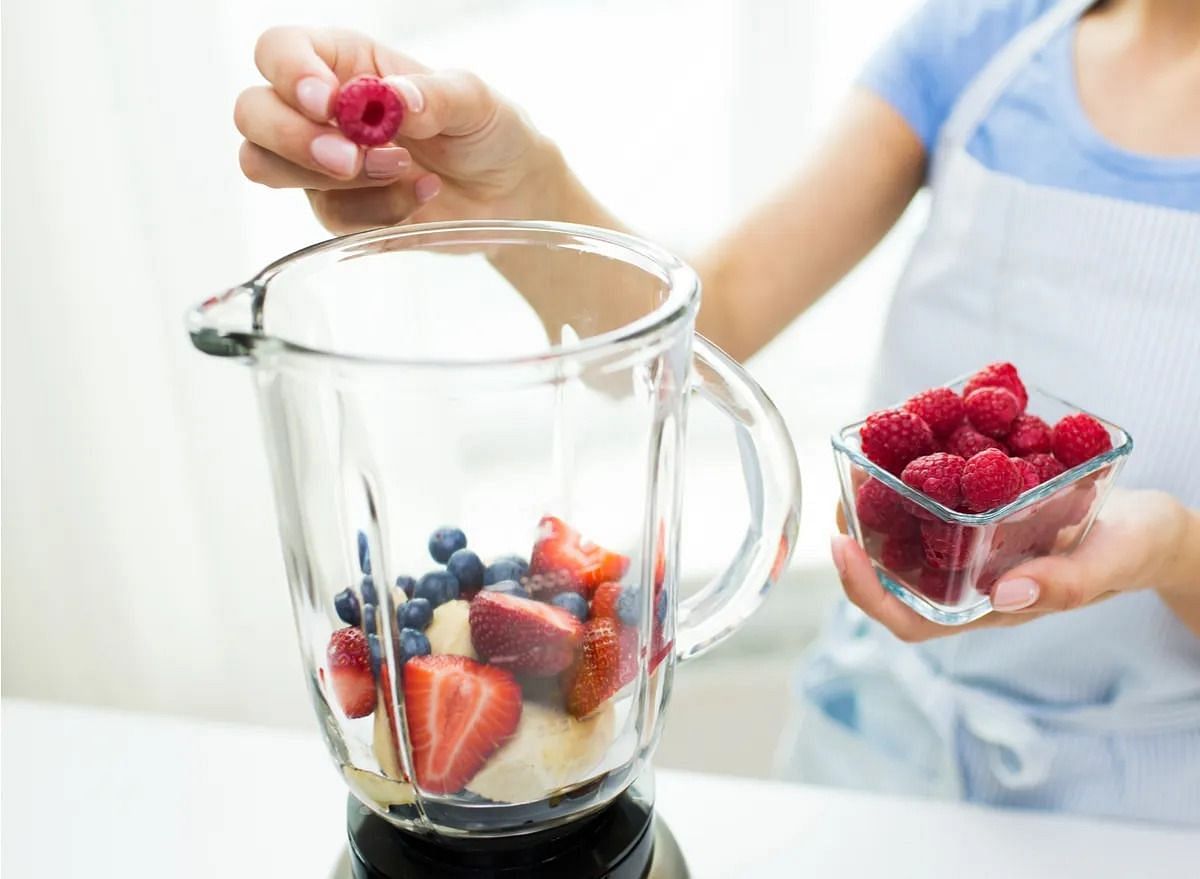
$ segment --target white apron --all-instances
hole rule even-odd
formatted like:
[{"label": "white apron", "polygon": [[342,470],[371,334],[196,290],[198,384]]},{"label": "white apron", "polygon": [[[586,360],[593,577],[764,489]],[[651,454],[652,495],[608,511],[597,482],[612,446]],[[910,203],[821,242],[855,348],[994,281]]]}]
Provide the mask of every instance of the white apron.
[{"label": "white apron", "polygon": [[[1028,183],[985,168],[965,149],[977,126],[1016,74],[1059,30],[1072,24],[1092,0],[1064,0],[1015,37],[964,91],[942,131],[931,161],[931,217],[900,282],[886,326],[872,404],[881,406],[997,359],[1016,362],[1028,382],[1104,415],[1130,430],[1136,446],[1120,484],[1165,489],[1191,506],[1200,506],[1200,445],[1194,425],[1200,406],[1200,215]],[[998,804],[1200,824],[1200,642],[1149,592],[1141,592],[1011,629],[973,631],[910,648],[849,606],[841,606],[800,674],[798,706],[780,753],[783,774],[797,780],[893,792],[962,798]]]}]

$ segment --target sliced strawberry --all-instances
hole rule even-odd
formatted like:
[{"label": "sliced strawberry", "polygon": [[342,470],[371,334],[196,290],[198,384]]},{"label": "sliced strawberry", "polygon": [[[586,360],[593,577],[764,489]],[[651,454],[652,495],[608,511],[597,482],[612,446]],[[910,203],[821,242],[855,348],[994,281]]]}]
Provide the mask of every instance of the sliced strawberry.
[{"label": "sliced strawberry", "polygon": [[604,618],[617,620],[617,604],[623,589],[622,584],[615,582],[607,582],[601,584],[596,588],[591,601],[591,619]]},{"label": "sliced strawberry", "polygon": [[[620,690],[636,673],[636,647],[628,651],[628,634],[623,638],[616,623],[608,619],[594,619],[587,624],[579,661],[562,678],[567,711],[579,719],[591,713]],[[636,630],[633,630],[634,644],[636,645]]]},{"label": "sliced strawberry", "polygon": [[660,522],[657,534],[655,554],[654,571],[654,583],[655,595],[657,596],[665,581],[666,571],[666,552],[665,529],[664,524]]},{"label": "sliced strawberry", "polygon": [[517,672],[540,676],[551,676],[563,671],[573,663],[583,638],[583,626],[572,614],[560,607],[499,592],[483,591],[470,603],[469,618],[471,641],[477,654],[492,664]]},{"label": "sliced strawberry", "polygon": [[618,689],[633,680],[638,672],[639,646],[638,637],[638,628],[634,626],[619,626],[620,659],[617,678]]},{"label": "sliced strawberry", "polygon": [[446,655],[413,657],[403,667],[405,707],[415,775],[420,788],[430,794],[450,794],[461,790],[483,767],[489,758],[513,735],[521,717],[522,699],[520,687],[508,671],[460,656]]},{"label": "sliced strawberry", "polygon": [[546,600],[563,591],[572,590],[584,592],[586,598],[602,582],[620,579],[628,569],[629,559],[593,543],[581,539],[579,533],[555,517],[546,516],[539,525],[539,538],[532,551],[530,562],[530,590],[535,597]]},{"label": "sliced strawberry", "polygon": [[376,704],[375,681],[372,672],[369,646],[365,634],[356,627],[347,627],[334,631],[327,646],[326,656],[330,685],[343,713],[350,718],[359,718],[371,714]]}]

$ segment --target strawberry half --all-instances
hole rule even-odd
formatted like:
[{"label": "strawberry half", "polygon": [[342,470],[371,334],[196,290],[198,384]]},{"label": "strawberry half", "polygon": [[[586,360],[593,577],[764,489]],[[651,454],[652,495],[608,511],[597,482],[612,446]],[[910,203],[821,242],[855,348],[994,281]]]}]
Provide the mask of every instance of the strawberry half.
[{"label": "strawberry half", "polygon": [[587,598],[599,583],[618,580],[628,571],[630,559],[583,539],[577,531],[555,517],[547,516],[539,524],[539,537],[532,551],[530,562],[530,591],[538,598],[546,600],[563,591],[574,590],[583,592]]},{"label": "strawberry half", "polygon": [[583,626],[573,615],[560,607],[499,592],[483,591],[470,603],[469,616],[471,640],[476,653],[494,665],[534,676],[551,676],[563,671],[573,663],[583,638]]},{"label": "strawberry half", "polygon": [[403,672],[405,707],[415,775],[419,788],[428,793],[437,795],[457,793],[480,771],[488,760],[513,734],[519,722],[522,709],[522,691],[510,672],[460,656],[447,655],[413,657],[405,664]]},{"label": "strawberry half", "polygon": [[[636,673],[636,652],[632,652],[633,660],[623,657],[623,653],[630,655],[631,651],[623,650],[629,646],[628,634],[623,639],[616,623],[608,619],[595,619],[587,623],[579,661],[562,678],[566,708],[574,717],[581,718],[591,713],[620,690]],[[637,631],[633,630],[634,645]]]},{"label": "strawberry half", "polygon": [[331,688],[344,714],[350,718],[360,718],[372,713],[376,704],[376,688],[371,666],[369,645],[363,632],[356,627],[347,627],[334,631],[327,646],[326,657]]}]

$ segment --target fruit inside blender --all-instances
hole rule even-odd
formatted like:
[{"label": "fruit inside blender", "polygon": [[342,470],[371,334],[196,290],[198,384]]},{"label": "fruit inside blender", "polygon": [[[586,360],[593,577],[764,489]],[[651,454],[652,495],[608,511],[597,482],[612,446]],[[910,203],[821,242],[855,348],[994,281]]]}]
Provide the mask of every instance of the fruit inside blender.
[{"label": "fruit inside blender", "polygon": [[[665,634],[669,606],[660,540],[649,597],[633,579],[629,558],[591,542],[560,519],[546,515],[538,525],[531,555],[480,559],[458,527],[438,528],[428,538],[428,552],[438,567],[418,578],[401,576],[389,587],[394,616],[385,626],[386,606],[374,577],[366,534],[358,533],[357,552],[362,581],[334,596],[331,609],[343,625],[331,633],[318,678],[346,740],[370,741],[370,755],[352,754],[342,769],[354,791],[391,815],[415,817],[416,785],[424,801],[481,806],[523,804],[569,797],[575,790],[602,787],[606,770],[628,768],[637,747],[632,686],[643,668],[652,682],[673,645]],[[390,637],[399,678],[394,682],[382,645]],[[652,619],[648,627],[641,621],[648,605]]]}]

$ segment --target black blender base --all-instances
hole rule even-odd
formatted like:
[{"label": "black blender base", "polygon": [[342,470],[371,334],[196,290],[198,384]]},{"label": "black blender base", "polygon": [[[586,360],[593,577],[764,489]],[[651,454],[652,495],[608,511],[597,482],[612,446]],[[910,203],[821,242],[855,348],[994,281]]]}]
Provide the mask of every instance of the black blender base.
[{"label": "black blender base", "polygon": [[502,837],[434,838],[418,836],[399,829],[350,797],[347,808],[349,845],[332,879],[539,879],[688,879],[688,871],[680,849],[666,824],[655,816],[651,805],[627,791],[597,814],[554,829],[528,834]]}]

